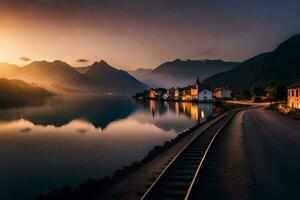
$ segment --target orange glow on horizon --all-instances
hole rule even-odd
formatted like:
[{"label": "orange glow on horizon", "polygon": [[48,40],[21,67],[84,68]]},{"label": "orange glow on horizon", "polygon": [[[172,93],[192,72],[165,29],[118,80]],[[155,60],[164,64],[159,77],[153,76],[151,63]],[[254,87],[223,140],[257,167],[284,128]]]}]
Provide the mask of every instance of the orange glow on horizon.
[{"label": "orange glow on horizon", "polygon": [[[130,40],[125,40],[119,36],[112,37],[110,33],[93,30],[93,31],[85,25],[79,27],[67,26],[63,24],[57,24],[53,22],[32,20],[25,20],[22,18],[14,16],[10,13],[9,14],[1,12],[1,6],[0,8],[0,16],[1,20],[0,33],[0,63],[6,63],[15,64],[21,67],[28,64],[32,61],[44,61],[52,62],[55,60],[61,60],[75,67],[86,66],[90,65],[97,61],[104,60],[111,64],[113,66],[120,69],[135,69],[142,66],[142,59],[140,59],[135,49],[128,51],[127,46],[134,46]],[[26,61],[19,59],[22,57],[28,57],[31,61]],[[89,62],[77,62],[78,59],[85,59]],[[128,59],[128,57],[136,57],[136,59]]]}]

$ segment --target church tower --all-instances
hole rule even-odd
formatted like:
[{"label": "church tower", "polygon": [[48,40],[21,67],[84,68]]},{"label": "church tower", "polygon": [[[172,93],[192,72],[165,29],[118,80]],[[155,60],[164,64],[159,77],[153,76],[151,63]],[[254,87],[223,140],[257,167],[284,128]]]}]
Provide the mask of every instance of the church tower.
[{"label": "church tower", "polygon": [[199,77],[197,77],[196,82],[196,87],[197,97],[198,100],[199,96],[199,91],[200,87],[199,89],[200,85]]},{"label": "church tower", "polygon": [[196,88],[198,89],[200,84],[199,77],[197,77],[196,82]]}]

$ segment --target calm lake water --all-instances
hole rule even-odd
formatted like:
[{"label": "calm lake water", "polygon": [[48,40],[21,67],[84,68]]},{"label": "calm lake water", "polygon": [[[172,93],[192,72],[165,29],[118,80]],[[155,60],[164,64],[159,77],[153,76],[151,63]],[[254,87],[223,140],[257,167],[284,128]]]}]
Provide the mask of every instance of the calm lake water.
[{"label": "calm lake water", "polygon": [[159,145],[175,137],[182,131],[206,120],[211,117],[219,109],[210,104],[203,104],[145,101],[137,101],[128,97],[55,97],[47,100],[46,104],[11,109],[0,109],[0,199],[10,200],[33,199],[39,193],[61,186],[79,183],[88,178],[98,178],[112,174],[114,170],[121,168],[143,158],[154,146]]}]

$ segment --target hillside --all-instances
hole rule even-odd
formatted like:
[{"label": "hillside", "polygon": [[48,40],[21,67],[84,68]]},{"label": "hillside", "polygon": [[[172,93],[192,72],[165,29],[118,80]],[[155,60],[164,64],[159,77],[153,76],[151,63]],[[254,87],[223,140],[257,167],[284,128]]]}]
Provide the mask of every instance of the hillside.
[{"label": "hillside", "polygon": [[274,51],[262,54],[249,59],[230,71],[214,75],[205,80],[204,83],[210,84],[213,87],[229,86],[231,88],[236,91],[239,90],[248,90],[254,85],[260,86],[264,86],[268,84],[273,81],[276,81],[282,84],[287,85],[291,84],[296,80],[300,78],[300,34],[299,34],[292,37],[286,41],[280,44]]},{"label": "hillside", "polygon": [[45,98],[53,95],[53,94],[46,90],[35,85],[29,84],[25,82],[20,80],[16,80],[0,79],[0,92],[1,90],[0,96],[0,100],[2,103],[14,101],[32,100],[36,100]]},{"label": "hillside", "polygon": [[145,73],[143,75],[140,70],[131,74],[135,76],[136,78],[152,87],[165,87],[167,88],[175,86],[184,86],[192,84],[196,79],[198,75],[200,80],[201,81],[210,76],[217,73],[226,71],[235,67],[240,63],[232,62],[226,62],[219,60],[187,60],[185,61],[178,59],[171,62],[167,62],[160,65],[151,72],[141,71]]},{"label": "hillside", "polygon": [[144,79],[147,75],[148,74],[152,72],[154,70],[150,69],[140,68],[139,69],[132,71],[128,71],[128,73],[137,79],[140,80]]},{"label": "hillside", "polygon": [[26,66],[22,67],[16,74],[13,78],[20,79],[30,83],[33,82],[37,83],[46,87],[52,84],[74,88],[87,86],[88,80],[85,76],[75,70],[69,65],[61,61],[48,62],[44,61],[35,61]]},{"label": "hillside", "polygon": [[77,69],[62,61],[57,61],[52,62],[40,61],[35,61],[23,67],[19,67],[15,65],[4,64],[0,64],[0,78],[18,79],[30,83],[35,83],[52,91],[59,92],[61,91],[75,93],[105,93],[109,92],[119,94],[129,94],[131,95],[147,88],[148,87],[124,71],[113,68],[103,61],[92,64],[94,65],[83,68],[84,70]]},{"label": "hillside", "polygon": [[132,94],[138,91],[143,91],[143,90],[148,88],[148,86],[147,86],[136,79],[130,75],[125,71],[116,69],[109,65],[104,61],[99,61],[101,62],[96,62],[92,65],[88,71],[83,74],[88,77],[95,84],[96,84],[98,89],[107,92],[126,94]]}]

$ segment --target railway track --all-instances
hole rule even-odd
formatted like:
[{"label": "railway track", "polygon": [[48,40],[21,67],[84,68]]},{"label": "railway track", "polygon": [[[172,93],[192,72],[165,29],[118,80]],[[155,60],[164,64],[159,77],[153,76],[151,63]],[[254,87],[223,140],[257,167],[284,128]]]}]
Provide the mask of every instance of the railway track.
[{"label": "railway track", "polygon": [[177,154],[165,169],[149,188],[146,192],[142,197],[141,200],[188,200],[197,176],[201,168],[203,162],[209,149],[215,138],[218,134],[232,118],[238,111],[231,111],[231,112],[206,129],[204,132],[192,140],[189,144],[185,146],[182,151]]}]

